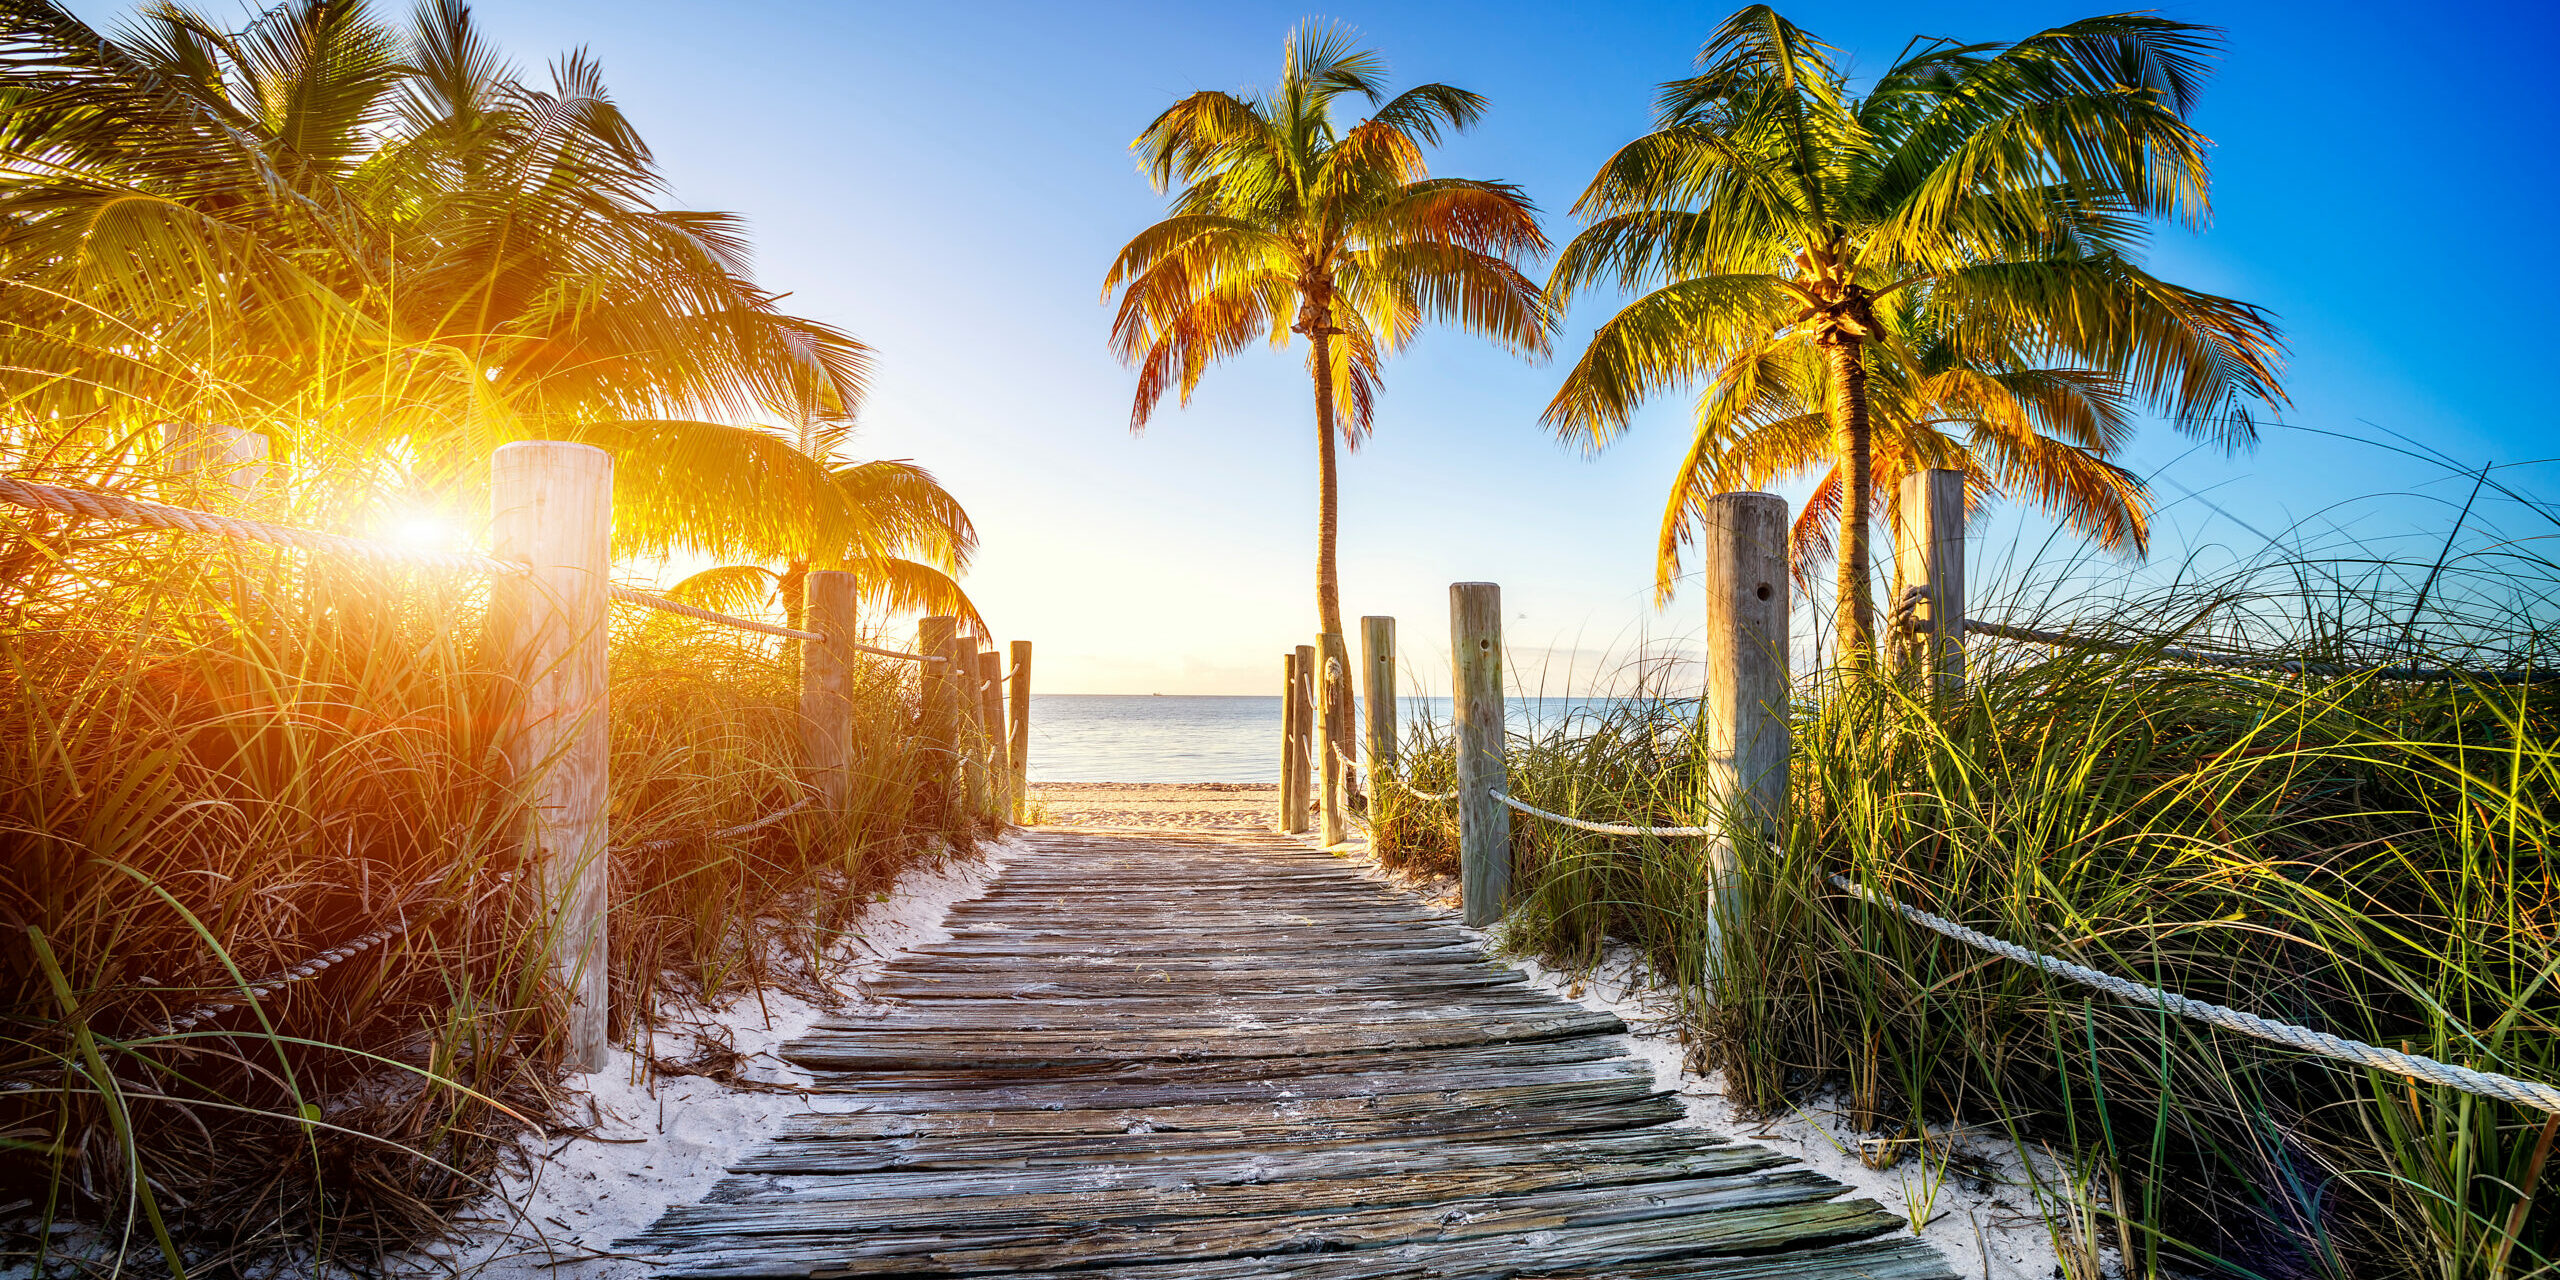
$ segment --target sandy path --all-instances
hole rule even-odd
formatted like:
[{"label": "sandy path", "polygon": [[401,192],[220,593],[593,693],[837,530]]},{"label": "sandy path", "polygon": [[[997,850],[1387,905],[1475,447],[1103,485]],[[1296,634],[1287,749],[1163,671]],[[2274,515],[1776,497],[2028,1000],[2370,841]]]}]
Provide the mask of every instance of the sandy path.
[{"label": "sandy path", "polygon": [[1035,783],[1032,787],[1036,822],[1063,827],[1137,827],[1188,830],[1271,830],[1275,823],[1277,786],[1267,784],[1187,783]]}]

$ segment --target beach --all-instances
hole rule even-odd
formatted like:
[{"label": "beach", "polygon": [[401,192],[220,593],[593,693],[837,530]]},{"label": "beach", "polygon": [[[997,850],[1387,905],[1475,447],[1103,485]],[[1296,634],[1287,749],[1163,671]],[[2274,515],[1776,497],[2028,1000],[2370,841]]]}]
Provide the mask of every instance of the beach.
[{"label": "beach", "polygon": [[1190,830],[1271,830],[1276,822],[1277,784],[1204,782],[1194,783],[1077,782],[1032,784],[1033,820],[1046,825],[1087,828],[1148,828]]}]

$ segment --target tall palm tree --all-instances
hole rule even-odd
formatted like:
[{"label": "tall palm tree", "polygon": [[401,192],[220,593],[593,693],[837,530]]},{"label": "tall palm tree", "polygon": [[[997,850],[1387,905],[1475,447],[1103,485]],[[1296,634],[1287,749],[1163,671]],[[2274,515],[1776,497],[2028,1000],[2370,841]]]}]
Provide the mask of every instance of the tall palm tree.
[{"label": "tall palm tree", "polygon": [[[1110,344],[1140,374],[1130,426],[1141,431],[1169,389],[1185,404],[1208,366],[1260,339],[1277,348],[1304,337],[1314,396],[1319,468],[1317,598],[1320,631],[1339,634],[1336,441],[1353,448],[1370,428],[1381,358],[1404,348],[1427,319],[1454,323],[1531,357],[1548,352],[1552,312],[1515,260],[1547,249],[1532,203],[1511,183],[1429,176],[1424,150],[1481,119],[1485,101],[1472,92],[1433,82],[1386,97],[1384,62],[1343,27],[1307,22],[1289,35],[1277,88],[1251,97],[1207,90],[1187,96],[1150,123],[1132,144],[1144,171],[1160,192],[1179,186],[1169,216],[1137,235],[1118,253],[1106,277],[1104,296],[1122,294]],[[1348,97],[1374,108],[1365,120],[1338,120],[1336,105]]]},{"label": "tall palm tree", "polygon": [[[1895,340],[1883,312],[1897,300],[1927,308],[1954,364],[2001,371],[2044,365],[2107,374],[2189,433],[2234,449],[2254,441],[2253,405],[2282,404],[2276,326],[2257,307],[2161,281],[2136,260],[2155,220],[2201,226],[2208,213],[2206,140],[2189,122],[2215,34],[2210,29],[2137,14],[2089,18],[2006,45],[1933,43],[1891,65],[1863,94],[1853,94],[1826,46],[1767,7],[1752,5],[1728,18],[1701,52],[1699,74],[1664,86],[1654,129],[1609,159],[1574,207],[1590,224],[1560,255],[1549,289],[1559,307],[1594,285],[1644,292],[1599,329],[1545,413],[1558,435],[1595,450],[1611,442],[1651,394],[1801,345],[1815,353],[1830,385],[1822,397],[1839,489],[1838,648],[1845,663],[1862,664],[1874,650],[1868,514],[1872,504],[1876,351]],[[1915,372],[1928,364],[1916,352],[1889,356]]]},{"label": "tall palm tree", "polygon": [[[1898,480],[1923,469],[1944,468],[1966,473],[1968,511],[2003,497],[2018,496],[2109,550],[2143,553],[2148,545],[2150,499],[2142,478],[2110,460],[2132,434],[2133,398],[2122,378],[2096,370],[2036,367],[2022,351],[1979,360],[1937,333],[1919,292],[1905,292],[1875,304],[1882,336],[1867,352],[1871,513],[1898,527]],[[1844,479],[1833,447],[1835,381],[1825,352],[1809,343],[1770,343],[1716,369],[1702,395],[1692,443],[1674,476],[1657,547],[1656,601],[1668,601],[1707,497],[1719,492],[1761,488],[1810,474],[1817,480],[1793,524],[1790,557],[1796,580],[1810,586],[1824,557],[1834,555],[1843,504]]]}]

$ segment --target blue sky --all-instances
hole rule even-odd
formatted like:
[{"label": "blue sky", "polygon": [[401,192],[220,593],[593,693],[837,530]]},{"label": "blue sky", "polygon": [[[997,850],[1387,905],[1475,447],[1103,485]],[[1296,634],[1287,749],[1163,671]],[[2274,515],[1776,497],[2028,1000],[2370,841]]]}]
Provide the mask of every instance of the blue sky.
[{"label": "blue sky", "polygon": [[[1643,130],[1656,83],[1681,74],[1726,5],[1367,3],[1069,5],[656,3],[639,0],[481,0],[481,21],[527,65],[583,44],[661,156],[684,204],[738,210],[752,219],[763,277],[802,312],[849,327],[880,354],[863,448],[933,466],[973,509],[987,545],[970,585],[1002,633],[1036,640],[1048,691],[1266,693],[1277,654],[1313,629],[1313,447],[1303,367],[1294,357],[1257,352],[1213,373],[1189,410],[1164,412],[1142,439],[1126,430],[1132,377],[1107,355],[1099,280],[1115,248],[1161,209],[1125,151],[1133,132],[1184,92],[1268,83],[1287,28],[1310,13],[1350,23],[1390,60],[1398,85],[1444,79],[1489,96],[1490,118],[1434,158],[1437,171],[1524,183],[1564,239],[1572,197],[1609,150]],[[2164,231],[2152,260],[2162,275],[2271,307],[2292,344],[2290,421],[2321,430],[2406,433],[2472,466],[2560,455],[2547,346],[2554,206],[2553,6],[2171,4],[2160,13],[2228,28],[2229,40],[2199,120],[2215,139],[2216,219],[2206,235]],[[1434,333],[1388,370],[1375,442],[1347,461],[1343,495],[1345,612],[1397,614],[1418,671],[1435,670],[1450,580],[1504,583],[1514,650],[1627,652],[1640,633],[1677,637],[1693,623],[1694,602],[1650,608],[1650,554],[1664,486],[1685,438],[1686,397],[1661,401],[1619,446],[1591,461],[1560,449],[1535,423],[1561,366],[1607,309],[1595,299],[1572,314],[1556,365],[1530,367],[1456,333]],[[2163,555],[2204,543],[2245,544],[2358,494],[2412,495],[2340,508],[2353,533],[2378,541],[2443,527],[2448,479],[2387,452],[2277,429],[2250,456],[2226,461],[2155,428],[2130,461],[2163,471]],[[1917,34],[2006,39],[2103,9],[2098,4],[1824,4],[1784,10],[1871,71]],[[2035,522],[2007,518],[1983,530],[1989,540],[2034,535]],[[2505,473],[2550,495],[2560,467]]]}]

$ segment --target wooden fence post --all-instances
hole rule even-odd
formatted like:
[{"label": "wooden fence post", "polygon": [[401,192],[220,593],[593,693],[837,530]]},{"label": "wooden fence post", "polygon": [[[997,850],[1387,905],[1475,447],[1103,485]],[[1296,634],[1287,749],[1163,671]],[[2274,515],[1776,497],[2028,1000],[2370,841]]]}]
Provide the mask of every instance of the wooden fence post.
[{"label": "wooden fence post", "polygon": [[954,657],[957,734],[965,791],[966,823],[972,827],[988,810],[990,793],[987,754],[987,727],[983,720],[982,679],[979,659],[982,641],[974,635],[961,635],[955,639]]},{"label": "wooden fence post", "polygon": [[1031,718],[1030,711],[1032,659],[1032,642],[1025,640],[1011,641],[1010,744],[1008,759],[1011,775],[1011,802],[1014,820],[1018,822],[1025,818],[1028,793],[1027,765]]},{"label": "wooden fence post", "polygon": [[1320,753],[1318,776],[1321,780],[1321,841],[1327,847],[1339,845],[1347,838],[1346,814],[1349,773],[1344,764],[1344,748],[1353,741],[1350,689],[1350,668],[1344,636],[1329,632],[1319,636],[1316,695],[1320,721],[1317,748]]},{"label": "wooden fence post", "polygon": [[825,805],[839,811],[850,801],[853,746],[851,700],[857,659],[850,645],[856,625],[857,589],[855,575],[847,571],[811,570],[803,578],[802,628],[825,635],[825,641],[801,642],[801,710],[805,756]]},{"label": "wooden fence post", "polygon": [[919,619],[916,653],[925,657],[947,659],[941,662],[928,661],[920,664],[918,739],[925,758],[922,792],[925,810],[946,833],[952,830],[959,805],[957,743],[957,673],[950,661],[956,640],[956,618],[937,615]]},{"label": "wooden fence post", "polygon": [[1319,765],[1314,753],[1316,745],[1316,714],[1315,699],[1319,676],[1317,650],[1311,645],[1296,646],[1296,681],[1291,694],[1295,731],[1295,764],[1292,775],[1296,798],[1287,830],[1294,834],[1305,833],[1313,827],[1313,809],[1316,800],[1313,775]]},{"label": "wooden fence post", "polygon": [[1279,788],[1276,800],[1275,829],[1287,834],[1294,829],[1290,826],[1294,791],[1294,780],[1303,773],[1297,759],[1296,691],[1298,686],[1297,658],[1294,651],[1284,652],[1283,671]]},{"label": "wooden fence post", "polygon": [[547,967],[567,993],[564,1064],[571,1072],[592,1073],[606,1066],[609,987],[607,935],[607,805],[609,789],[608,629],[612,460],[603,450],[572,442],[526,441],[503,445],[492,455],[493,554],[528,565],[528,570],[494,578],[488,627],[501,670],[509,678],[499,736],[502,753],[526,800],[525,863],[545,915]]},{"label": "wooden fence post", "polygon": [[1906,647],[1933,674],[1936,693],[1944,698],[1961,694],[1966,678],[1965,475],[1958,470],[1932,469],[1903,477],[1898,502],[1900,518],[1895,529],[1897,576],[1922,599],[1920,618],[1932,628]]},{"label": "wooden fence post", "polygon": [[1395,662],[1395,619],[1383,616],[1366,616],[1361,619],[1362,657],[1362,684],[1360,695],[1366,734],[1365,752],[1371,779],[1372,805],[1384,770],[1391,770],[1396,762],[1398,746],[1397,680]]},{"label": "wooden fence post", "polygon": [[1465,924],[1482,929],[1500,920],[1509,894],[1511,874],[1510,811],[1494,795],[1507,790],[1506,736],[1500,589],[1493,583],[1455,583],[1450,587],[1453,670],[1453,726],[1455,731],[1460,845],[1461,890]]},{"label": "wooden fence post", "polygon": [[1776,837],[1787,799],[1790,740],[1788,518],[1785,500],[1771,493],[1745,492],[1710,495],[1702,509],[1701,543],[1707,665],[1704,711],[1708,764],[1702,778],[1704,805],[1719,833],[1707,841],[1709,904],[1706,958],[1710,974],[1722,966],[1724,934],[1740,907],[1735,890],[1740,845],[1761,845]]},{"label": "wooden fence post", "polygon": [[266,478],[271,451],[269,439],[264,434],[223,424],[162,422],[164,471],[172,477],[188,482],[188,500],[235,508],[253,499]]},{"label": "wooden fence post", "polygon": [[990,793],[989,812],[1003,822],[1010,822],[1013,816],[1012,775],[1007,743],[1002,656],[991,642],[978,656],[981,687],[981,715],[987,735],[987,765]]}]

